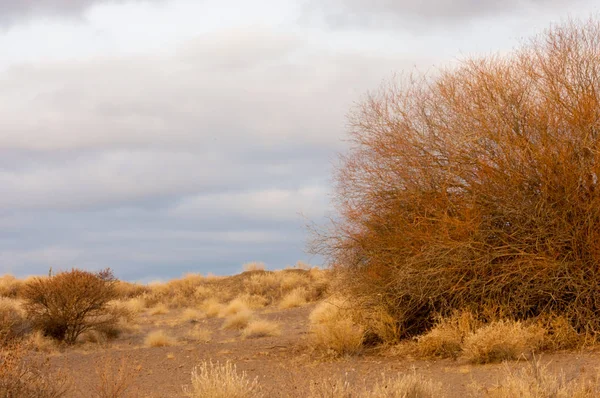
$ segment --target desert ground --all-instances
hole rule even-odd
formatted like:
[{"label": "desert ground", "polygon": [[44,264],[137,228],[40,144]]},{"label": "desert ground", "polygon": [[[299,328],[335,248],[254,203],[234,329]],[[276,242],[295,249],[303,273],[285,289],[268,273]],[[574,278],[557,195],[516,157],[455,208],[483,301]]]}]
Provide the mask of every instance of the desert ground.
[{"label": "desert ground", "polygon": [[[32,375],[42,379],[64,382],[66,387],[60,394],[40,396],[89,397],[347,397],[566,397],[571,396],[594,397],[599,391],[600,352],[594,344],[579,344],[568,350],[547,348],[550,337],[543,333],[535,342],[518,322],[511,326],[516,333],[501,331],[503,336],[477,340],[478,351],[468,344],[478,333],[473,331],[464,344],[450,349],[453,340],[451,328],[437,327],[439,333],[393,344],[365,344],[363,329],[352,320],[339,298],[329,293],[331,272],[302,265],[282,271],[271,272],[262,270],[260,265],[252,264],[247,271],[232,277],[202,276],[194,273],[168,282],[141,285],[119,282],[115,286],[120,298],[109,303],[109,308],[119,314],[118,323],[109,329],[99,328],[82,333],[73,344],[60,344],[27,327],[26,315],[22,319],[22,363],[34,367]],[[23,304],[15,293],[29,282],[5,276],[0,291],[4,296],[0,302],[6,326],[7,310],[23,315]],[[6,387],[2,393],[7,397],[18,397]],[[488,329],[483,335],[494,336],[494,329]]]}]

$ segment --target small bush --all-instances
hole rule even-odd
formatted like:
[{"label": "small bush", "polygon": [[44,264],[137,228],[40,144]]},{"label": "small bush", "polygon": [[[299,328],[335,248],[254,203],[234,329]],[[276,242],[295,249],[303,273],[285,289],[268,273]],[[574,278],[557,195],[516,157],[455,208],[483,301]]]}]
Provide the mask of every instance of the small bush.
[{"label": "small bush", "polygon": [[280,326],[277,323],[265,320],[256,320],[249,322],[247,326],[243,329],[242,333],[242,337],[247,338],[253,338],[266,337],[277,336],[281,334]]},{"label": "small bush", "polygon": [[85,392],[85,396],[90,396],[94,398],[124,398],[137,396],[134,392],[134,382],[138,376],[132,367],[128,357],[123,356],[120,360],[107,354],[98,363],[95,368],[95,375],[96,373],[95,383],[89,385]]},{"label": "small bush", "polygon": [[467,337],[464,342],[464,355],[470,362],[479,364],[496,362],[500,362],[506,360],[515,360],[524,357],[533,353],[542,345],[545,332],[539,325],[524,326],[521,322],[500,320],[492,323],[481,328]]},{"label": "small bush", "polygon": [[195,309],[191,308],[186,308],[182,313],[181,315],[181,319],[185,322],[197,322],[202,319],[205,318],[205,314]]},{"label": "small bush", "polygon": [[175,344],[175,340],[162,330],[156,330],[158,331],[153,331],[148,334],[144,340],[144,344],[148,347],[158,347],[171,346]]},{"label": "small bush", "polygon": [[249,310],[247,303],[237,297],[224,307],[222,309],[219,314],[220,317],[225,317],[236,314],[240,312],[247,311]]},{"label": "small bush", "polygon": [[17,300],[1,297],[0,298],[0,342],[5,342],[22,337],[30,330],[30,324],[25,317],[25,314],[20,304]]},{"label": "small bush", "polygon": [[81,333],[86,331],[114,325],[118,322],[120,315],[110,311],[109,302],[116,299],[114,284],[116,280],[109,269],[96,273],[74,269],[68,272],[63,272],[47,278],[34,278],[23,287],[22,295],[24,302],[23,306],[34,327],[46,335],[69,344],[73,344]]},{"label": "small bush", "polygon": [[184,392],[187,397],[192,398],[259,398],[263,396],[257,379],[250,379],[245,372],[238,373],[235,365],[228,361],[224,364],[203,361],[200,365],[195,367],[192,371],[191,379],[192,383],[191,387],[184,387]]},{"label": "small bush", "polygon": [[204,311],[207,317],[212,318],[217,316],[220,314],[224,307],[218,300],[214,299],[208,299],[202,303],[201,307]]}]

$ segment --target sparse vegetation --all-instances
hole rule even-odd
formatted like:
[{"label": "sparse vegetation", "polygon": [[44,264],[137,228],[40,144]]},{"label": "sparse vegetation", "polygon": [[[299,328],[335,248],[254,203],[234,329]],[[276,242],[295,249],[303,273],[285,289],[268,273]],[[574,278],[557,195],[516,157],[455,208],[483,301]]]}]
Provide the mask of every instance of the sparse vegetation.
[{"label": "sparse vegetation", "polygon": [[204,361],[192,370],[191,379],[191,387],[184,387],[185,396],[192,398],[259,398],[263,396],[257,379],[250,379],[245,372],[237,372],[236,366],[230,362],[223,364]]},{"label": "sparse vegetation", "polygon": [[175,344],[175,340],[171,337],[163,330],[156,330],[149,333],[146,337],[143,343],[148,347],[158,347],[171,346]]},{"label": "sparse vegetation", "polygon": [[310,321],[311,341],[315,349],[335,356],[356,354],[361,351],[364,338],[364,331],[362,327],[354,322],[352,318],[351,313],[347,306],[347,301],[339,299],[334,299],[320,303],[310,315]]}]

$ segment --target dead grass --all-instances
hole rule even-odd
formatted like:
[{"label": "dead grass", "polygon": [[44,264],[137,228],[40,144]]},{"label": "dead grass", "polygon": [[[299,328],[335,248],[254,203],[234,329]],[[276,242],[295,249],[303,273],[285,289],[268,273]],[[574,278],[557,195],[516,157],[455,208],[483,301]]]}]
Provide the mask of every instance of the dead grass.
[{"label": "dead grass", "polygon": [[278,336],[281,334],[281,330],[280,325],[275,322],[270,321],[266,320],[254,320],[249,322],[242,332],[242,338],[254,338],[267,337]]},{"label": "dead grass", "polygon": [[156,330],[156,331],[149,332],[144,341],[145,346],[150,347],[158,347],[171,346],[177,342],[171,337],[163,330]]},{"label": "dead grass", "polygon": [[482,327],[465,338],[463,349],[465,358],[471,362],[480,364],[487,363],[500,362],[506,360],[515,360],[521,358],[525,358],[538,350],[541,346],[543,342],[545,331],[538,325],[533,325],[525,326],[522,322],[514,321],[501,320],[493,322],[488,325]]},{"label": "dead grass", "polygon": [[242,268],[244,272],[261,271],[265,271],[266,269],[266,265],[262,262],[251,262],[243,264]]},{"label": "dead grass", "polygon": [[26,348],[22,343],[16,342],[12,342],[0,349],[0,397],[13,398],[58,398],[66,396],[71,392],[71,380],[68,375],[64,372],[59,371],[55,372],[50,371],[47,363],[47,359],[37,358],[31,358],[25,359],[26,353]]},{"label": "dead grass", "polygon": [[200,311],[192,308],[187,308],[182,312],[181,316],[181,320],[184,322],[197,322],[202,319],[203,319],[207,316],[206,315]]},{"label": "dead grass", "polygon": [[263,396],[257,379],[250,379],[245,372],[237,372],[236,366],[229,361],[224,364],[209,362],[204,361],[192,370],[191,379],[191,387],[188,386],[184,387],[184,392],[187,397],[192,398],[259,398]]},{"label": "dead grass", "polygon": [[225,306],[216,299],[208,299],[201,304],[201,308],[202,308],[207,317],[212,318],[217,316],[220,314],[224,307]]},{"label": "dead grass", "polygon": [[458,312],[453,316],[449,318],[439,318],[435,326],[429,332],[424,335],[417,337],[416,351],[418,356],[426,358],[430,357],[451,358],[457,358],[462,352],[465,338],[476,331],[480,324],[470,312],[462,311],[464,312]]},{"label": "dead grass", "polygon": [[19,296],[19,293],[24,281],[18,279],[12,275],[8,274],[0,276],[0,297],[15,298]]},{"label": "dead grass", "polygon": [[279,304],[279,308],[283,309],[287,309],[301,306],[307,304],[307,299],[308,293],[306,288],[302,287],[293,290],[286,294],[281,300]]},{"label": "dead grass", "polygon": [[371,390],[367,389],[363,386],[355,386],[350,384],[347,380],[342,378],[324,379],[318,382],[311,384],[309,398],[442,398],[446,395],[443,392],[441,383],[437,383],[427,379],[413,372],[393,378],[383,378],[376,383]]},{"label": "dead grass", "polygon": [[28,349],[39,352],[50,353],[54,353],[58,351],[58,345],[56,341],[48,337],[44,336],[41,331],[35,331],[24,340],[24,343]]},{"label": "dead grass", "polygon": [[235,313],[227,317],[224,321],[222,327],[224,329],[242,329],[248,326],[249,323],[253,317],[252,311],[245,309]]},{"label": "dead grass", "polygon": [[193,329],[188,332],[188,337],[192,340],[197,342],[206,343],[210,342],[212,338],[212,331],[203,328],[196,325]]},{"label": "dead grass", "polygon": [[28,332],[31,327],[30,323],[26,318],[25,312],[21,306],[21,302],[18,300],[5,297],[0,297],[0,341],[15,339],[22,337]]},{"label": "dead grass", "polygon": [[122,355],[120,359],[110,355],[105,355],[98,363],[95,367],[95,373],[96,377],[93,383],[87,386],[86,390],[81,392],[82,396],[89,396],[95,398],[126,398],[139,396],[134,385],[139,375],[134,369],[131,362],[131,358]]},{"label": "dead grass", "polygon": [[[596,369],[596,373],[586,377],[585,374],[581,374],[577,377],[567,379],[564,374],[556,375],[549,373],[546,366],[542,365],[539,358],[535,358],[524,368],[517,372],[512,372],[507,369],[508,376],[494,387],[485,390],[487,396],[494,398],[512,398],[516,397],[527,398],[596,398],[600,396],[600,373]],[[482,390],[481,388],[475,387],[474,390]]]},{"label": "dead grass", "polygon": [[364,337],[364,329],[360,326],[355,324],[347,307],[347,302],[337,297],[319,304],[309,316],[310,322],[311,342],[314,349],[337,356],[358,354],[361,350]]},{"label": "dead grass", "polygon": [[219,314],[219,317],[226,317],[237,314],[237,313],[249,310],[247,303],[241,299],[236,298],[223,307]]},{"label": "dead grass", "polygon": [[167,305],[163,303],[159,303],[154,306],[155,307],[150,308],[149,313],[151,315],[163,315],[169,313],[169,309]]}]

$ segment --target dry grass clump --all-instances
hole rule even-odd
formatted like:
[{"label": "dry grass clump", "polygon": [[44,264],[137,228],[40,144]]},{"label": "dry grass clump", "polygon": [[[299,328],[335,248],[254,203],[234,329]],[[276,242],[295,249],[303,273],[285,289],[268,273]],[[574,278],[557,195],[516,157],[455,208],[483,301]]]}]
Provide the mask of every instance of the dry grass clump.
[{"label": "dry grass clump", "polygon": [[471,362],[481,364],[485,363],[500,362],[506,360],[515,360],[520,358],[524,358],[538,350],[543,343],[545,332],[539,325],[533,325],[525,326],[522,322],[515,321],[499,320],[491,323],[482,327],[465,338],[463,349],[464,356]]},{"label": "dry grass clump", "polygon": [[210,318],[218,316],[220,314],[224,307],[224,305],[216,299],[208,299],[201,304],[202,309],[206,315],[206,316]]},{"label": "dry grass clump", "polygon": [[438,322],[430,331],[423,335],[417,337],[416,352],[421,357],[457,358],[462,353],[464,340],[470,335],[476,331],[480,324],[470,312],[464,311],[455,313],[451,318],[438,318]]},{"label": "dry grass clump", "polygon": [[265,271],[266,269],[266,265],[262,262],[251,262],[243,264],[242,268],[244,272],[261,271]]},{"label": "dry grass clump", "polygon": [[598,135],[600,112],[600,22],[594,19],[583,22],[572,21],[555,25],[511,54],[462,61],[458,67],[384,86],[355,109],[350,119],[352,146],[336,172],[335,199],[339,215],[329,229],[315,237],[315,249],[342,271],[344,282],[339,284],[342,293],[355,300],[354,306],[360,310],[382,304],[395,320],[401,338],[417,336],[432,328],[437,314],[447,315],[466,307],[478,314],[484,307],[495,305],[519,321],[547,314],[562,316],[580,333],[600,331],[600,301],[597,297],[600,230],[600,141]]},{"label": "dry grass clump", "polygon": [[119,280],[115,283],[114,288],[117,296],[120,300],[124,300],[141,297],[143,295],[150,292],[151,288],[147,286],[136,283],[133,283]]},{"label": "dry grass clump", "polygon": [[281,330],[280,325],[275,322],[264,320],[254,320],[249,322],[244,328],[242,332],[242,338],[254,338],[267,337],[278,336],[281,334]]},{"label": "dry grass clump", "polygon": [[5,341],[9,341],[14,339],[23,337],[28,332],[31,327],[30,322],[26,319],[24,311],[21,306],[21,302],[17,300],[4,297],[0,297],[0,342]]},{"label": "dry grass clump", "polygon": [[169,308],[166,304],[160,303],[156,304],[156,305],[149,309],[149,314],[154,316],[155,315],[163,315],[169,313]]},{"label": "dry grass clump", "polygon": [[357,354],[361,350],[364,339],[364,330],[361,326],[354,323],[347,302],[341,299],[332,298],[319,304],[310,315],[310,321],[311,341],[315,349],[337,356]]},{"label": "dry grass clump", "polygon": [[26,351],[25,346],[21,343],[13,341],[13,342],[5,346],[0,351],[0,397],[14,398],[59,398],[69,395],[71,388],[71,380],[64,372],[50,372],[45,359],[29,358],[25,360]]},{"label": "dry grass clump", "polygon": [[189,331],[187,336],[192,340],[198,342],[204,343],[208,343],[212,338],[212,333],[210,330],[202,328],[198,326],[196,326],[191,330]]},{"label": "dry grass clump", "polygon": [[279,304],[279,308],[284,309],[293,308],[301,306],[307,303],[307,297],[308,293],[305,287],[301,287],[293,290],[286,294],[281,300]]},{"label": "dry grass clump", "polygon": [[148,306],[153,306],[160,303],[172,308],[179,308],[189,306],[195,296],[196,290],[206,282],[206,278],[199,274],[189,273],[184,275],[181,279],[174,279],[164,283],[154,283],[150,285],[150,291],[143,296]]},{"label": "dry grass clump", "polygon": [[224,329],[242,329],[248,326],[249,323],[253,317],[253,312],[247,309],[245,309],[234,313],[225,318],[222,327]]},{"label": "dry grass clump", "polygon": [[440,398],[444,397],[441,383],[436,383],[421,376],[414,373],[399,376],[394,378],[383,378],[375,384],[371,390],[364,388],[358,388],[352,385],[346,380],[341,378],[327,379],[311,384],[309,398],[354,398],[358,397],[363,398]]},{"label": "dry grass clump", "polygon": [[184,392],[187,397],[192,398],[258,398],[263,397],[260,386],[257,379],[250,379],[245,372],[238,373],[235,365],[228,361],[224,364],[209,362],[204,361],[193,369],[191,375],[191,387],[188,386],[184,387]]},{"label": "dry grass clump", "polygon": [[600,396],[600,374],[596,370],[596,374],[589,377],[581,376],[567,379],[564,374],[557,375],[551,374],[539,359],[535,359],[528,364],[530,365],[517,372],[512,372],[508,371],[507,377],[494,387],[485,389],[487,393],[486,395],[493,398],[511,398],[515,397],[528,398],[595,398]]},{"label": "dry grass clump", "polygon": [[122,315],[110,309],[109,303],[117,297],[114,288],[116,280],[109,269],[96,273],[74,269],[67,272],[63,272],[47,278],[35,278],[26,283],[22,290],[23,306],[34,328],[41,331],[46,335],[72,345],[84,331],[110,328],[117,324]]},{"label": "dry grass clump", "polygon": [[19,295],[20,290],[24,282],[9,274],[5,274],[7,275],[0,276],[0,297],[17,298]]},{"label": "dry grass clump", "polygon": [[145,346],[150,347],[158,347],[171,346],[177,342],[171,337],[163,330],[156,330],[156,331],[149,332],[144,341]]},{"label": "dry grass clump", "polygon": [[202,312],[196,309],[191,308],[187,308],[182,312],[181,316],[181,320],[185,322],[197,322],[202,319],[206,317],[206,315]]},{"label": "dry grass clump", "polygon": [[54,340],[43,335],[42,331],[36,331],[26,337],[23,342],[26,347],[31,350],[39,352],[52,353],[56,352],[58,348],[57,342]]},{"label": "dry grass clump", "polygon": [[241,299],[236,298],[223,307],[219,313],[219,317],[225,317],[237,314],[237,313],[249,310],[247,303]]}]

